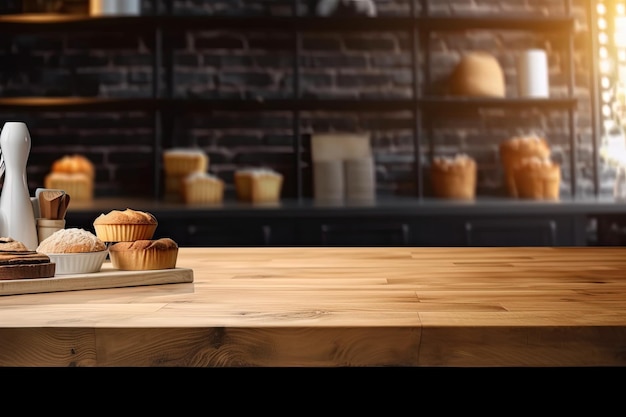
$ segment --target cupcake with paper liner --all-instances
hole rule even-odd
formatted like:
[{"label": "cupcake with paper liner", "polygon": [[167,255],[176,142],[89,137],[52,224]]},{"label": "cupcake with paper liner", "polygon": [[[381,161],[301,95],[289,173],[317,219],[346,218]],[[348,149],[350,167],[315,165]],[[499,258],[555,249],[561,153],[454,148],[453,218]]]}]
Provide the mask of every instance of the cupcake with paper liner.
[{"label": "cupcake with paper liner", "polygon": [[431,167],[431,180],[433,191],[435,196],[440,198],[459,199],[471,200],[475,198],[477,166],[474,159],[465,154],[458,154],[453,157],[434,157]]},{"label": "cupcake with paper liner", "polygon": [[119,242],[110,246],[109,251],[112,267],[121,270],[147,270],[172,269],[176,267],[178,250],[178,246],[176,242],[169,238],[161,238],[154,240],[138,240],[130,242]]},{"label": "cupcake with paper liner", "polygon": [[542,159],[549,158],[551,153],[549,145],[544,137],[533,134],[530,135],[514,137],[500,143],[499,149],[500,153],[500,157],[504,172],[506,188],[510,197],[517,197],[517,193],[514,176],[514,169],[523,159],[535,157]]},{"label": "cupcake with paper liner", "polygon": [[146,239],[152,239],[157,227],[158,223],[154,215],[150,213],[127,208],[126,210],[113,210],[105,214],[103,213],[94,220],[93,225],[97,236],[105,242],[125,242]]},{"label": "cupcake with paper liner", "polygon": [[275,202],[279,201],[283,182],[283,175],[271,169],[265,168],[246,168],[235,171],[234,178],[237,197],[240,201],[246,201],[254,203],[262,203]]},{"label": "cupcake with paper liner", "polygon": [[515,167],[514,172],[515,185],[519,198],[532,199],[558,200],[560,187],[561,175],[561,166],[547,158],[530,157],[523,160]]},{"label": "cupcake with paper liner", "polygon": [[182,197],[184,202],[188,204],[215,203],[220,203],[223,201],[224,189],[224,181],[212,174],[201,172],[197,172],[188,175],[183,179],[182,186]]}]

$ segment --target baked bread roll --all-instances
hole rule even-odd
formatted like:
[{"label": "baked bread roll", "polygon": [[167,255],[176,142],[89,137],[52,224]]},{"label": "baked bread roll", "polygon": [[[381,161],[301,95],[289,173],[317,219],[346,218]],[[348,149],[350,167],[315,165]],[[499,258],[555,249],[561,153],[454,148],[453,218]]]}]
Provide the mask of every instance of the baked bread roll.
[{"label": "baked bread roll", "polygon": [[95,170],[94,166],[90,160],[84,156],[79,154],[75,154],[71,155],[66,155],[52,163],[51,172],[71,174],[81,173],[87,175],[91,179],[95,178]]},{"label": "baked bread roll", "polygon": [[162,238],[155,240],[139,240],[131,242],[122,242],[116,243],[110,246],[109,251],[112,266],[117,269],[124,270],[145,270],[168,269],[175,268],[177,259],[178,249],[176,242],[169,238]]},{"label": "baked bread roll", "polygon": [[48,254],[75,253],[100,252],[106,250],[106,244],[92,233],[86,230],[78,228],[70,228],[66,229],[61,229],[55,232],[40,243],[36,250],[38,252]]},{"label": "baked bread roll", "polygon": [[102,214],[94,220],[93,225],[97,236],[105,242],[123,242],[145,239],[151,239],[158,225],[157,219],[150,213],[127,208],[125,211],[113,210],[106,214]]},{"label": "baked bread roll", "polygon": [[560,187],[561,175],[560,165],[546,158],[531,157],[523,160],[514,168],[514,178],[517,191],[519,198],[534,199],[558,200]]},{"label": "baked bread roll", "polygon": [[79,201],[88,201],[93,199],[93,195],[95,176],[95,168],[91,161],[82,155],[76,154],[72,155],[66,155],[61,158],[54,161],[51,167],[51,171],[44,178],[44,187],[50,189],[61,189],[71,196],[72,200]]},{"label": "baked bread roll", "polygon": [[0,251],[28,251],[28,249],[21,241],[17,241],[10,237],[0,237]]},{"label": "baked bread roll", "polygon": [[283,178],[282,174],[266,168],[247,168],[236,171],[234,176],[237,198],[242,201],[246,201],[254,203],[262,203],[275,202],[279,201],[282,188]]},{"label": "baked bread roll", "polygon": [[223,201],[224,189],[224,182],[219,178],[210,174],[202,172],[190,174],[183,179],[182,193],[183,201],[188,204],[211,203],[219,203]]},{"label": "baked bread roll", "polygon": [[99,271],[108,254],[105,243],[92,233],[83,229],[75,228],[59,229],[42,241],[37,248],[37,252],[47,254],[50,258],[51,262],[55,264],[55,275],[79,274],[84,273],[94,273]]},{"label": "baked bread roll", "polygon": [[474,97],[505,97],[505,80],[503,71],[497,59],[492,55],[486,52],[470,52],[463,56],[451,75],[449,85],[450,94],[456,95]]},{"label": "baked bread roll", "polygon": [[499,147],[500,157],[504,172],[506,189],[511,197],[517,197],[516,185],[513,173],[516,166],[524,159],[536,157],[543,160],[550,157],[550,148],[545,138],[534,135],[520,136],[501,142]]},{"label": "baked bread roll", "polygon": [[434,158],[431,168],[431,179],[434,195],[439,198],[462,199],[475,199],[477,166],[475,160],[464,154],[459,154],[452,158],[446,157],[438,157]]}]

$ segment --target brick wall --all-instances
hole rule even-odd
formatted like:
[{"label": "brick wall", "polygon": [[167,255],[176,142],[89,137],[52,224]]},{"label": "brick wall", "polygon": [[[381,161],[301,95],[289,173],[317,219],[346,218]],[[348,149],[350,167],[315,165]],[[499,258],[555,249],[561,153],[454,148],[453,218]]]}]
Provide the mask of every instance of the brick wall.
[{"label": "brick wall", "polygon": [[[0,38],[0,96],[60,96],[151,97],[153,36],[111,32],[6,36]],[[39,187],[53,160],[67,153],[83,153],[97,166],[95,196],[151,195],[155,158],[153,152],[153,119],[149,111],[99,113],[0,113],[0,120],[25,120],[31,131],[33,142],[28,168],[29,187]],[[187,31],[171,38],[174,51],[174,97],[267,98],[291,97],[293,81],[292,39],[283,34],[206,30]],[[393,32],[385,33],[320,33],[303,35],[300,85],[305,95],[342,98],[411,97],[412,79],[410,40],[407,34]],[[465,152],[478,159],[478,195],[502,195],[502,182],[497,149],[498,142],[516,134],[534,131],[545,134],[552,146],[554,159],[563,164],[563,195],[571,194],[567,113],[563,111],[541,112],[506,112],[501,110],[467,114],[431,114],[421,160],[427,165],[431,156]],[[190,112],[175,118],[171,133],[164,137],[163,146],[201,146],[210,156],[210,171],[224,178],[231,193],[233,170],[246,166],[270,166],[291,176],[293,122],[290,112],[216,112]],[[303,112],[301,128],[303,134],[333,130],[370,131],[376,160],[378,195],[415,195],[415,181],[411,114],[401,113],[359,113]],[[549,51],[551,94],[555,97],[567,95],[565,37],[557,35],[542,35],[519,32],[474,31],[465,33],[434,33],[429,40],[432,53],[431,69],[432,79],[421,87],[436,91],[464,51],[482,49],[495,53],[506,72],[507,95],[516,96],[515,55],[527,47],[541,47]],[[590,59],[584,0],[573,0],[573,11],[580,27],[575,39],[575,94],[580,100],[575,122],[577,127],[577,194],[592,194],[592,138],[589,84]],[[431,0],[432,13],[503,13],[534,12],[544,14],[564,14],[563,0]],[[212,14],[289,15],[292,1],[174,0],[175,14]],[[408,0],[376,0],[379,15],[404,15],[410,13]],[[602,193],[610,193],[612,172],[602,167]],[[152,1],[143,1],[144,14],[153,13]],[[306,12],[307,2],[302,0],[299,11]]]}]

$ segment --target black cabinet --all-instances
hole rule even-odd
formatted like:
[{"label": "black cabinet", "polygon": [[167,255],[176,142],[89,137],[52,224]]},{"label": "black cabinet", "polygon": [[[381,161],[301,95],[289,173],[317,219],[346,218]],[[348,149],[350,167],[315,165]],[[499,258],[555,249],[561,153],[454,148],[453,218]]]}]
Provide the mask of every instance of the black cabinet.
[{"label": "black cabinet", "polygon": [[299,222],[298,244],[306,246],[408,246],[412,244],[410,219],[381,220],[375,217],[355,220],[342,218],[314,219],[304,219]]},{"label": "black cabinet", "polygon": [[263,219],[252,219],[205,217],[161,220],[155,234],[155,238],[164,237],[169,237],[175,240],[180,246],[195,247],[244,247],[267,246],[292,246],[295,242],[295,235],[292,222]]},{"label": "black cabinet", "polygon": [[468,246],[557,246],[557,222],[553,219],[513,219],[493,220],[470,220],[465,222],[465,238]]},{"label": "black cabinet", "polygon": [[555,246],[586,246],[586,236],[587,220],[585,215],[547,215],[522,216],[510,215],[512,216],[487,217],[475,216],[421,219],[415,227],[414,240],[413,245],[418,246]]},{"label": "black cabinet", "polygon": [[[434,200],[422,203],[413,198],[402,204],[395,200],[379,200],[374,206],[358,207],[320,207],[313,202],[295,202],[271,208],[254,208],[238,204],[226,205],[219,207],[188,207],[181,203],[168,204],[146,200],[104,199],[93,202],[71,204],[66,217],[68,227],[79,227],[93,232],[93,221],[102,213],[127,207],[152,213],[159,222],[154,238],[171,237],[181,246],[214,247],[274,246],[408,246],[584,246],[588,244],[588,233],[591,216],[602,219],[614,212],[626,212],[626,207],[612,202],[601,204],[554,202],[515,202],[508,198],[495,201],[456,203]],[[600,215],[597,210],[611,211]]]},{"label": "black cabinet", "polygon": [[500,218],[466,217],[403,217],[395,219],[386,219],[374,216],[355,219],[335,217],[325,218],[292,218],[285,220],[255,218],[247,219],[222,217],[218,218],[172,219],[160,221],[155,237],[172,237],[182,246],[215,246],[219,247],[270,246],[317,246],[328,247],[357,246],[361,247],[430,246],[450,247],[459,246],[586,246],[586,216],[538,216],[508,216]]}]

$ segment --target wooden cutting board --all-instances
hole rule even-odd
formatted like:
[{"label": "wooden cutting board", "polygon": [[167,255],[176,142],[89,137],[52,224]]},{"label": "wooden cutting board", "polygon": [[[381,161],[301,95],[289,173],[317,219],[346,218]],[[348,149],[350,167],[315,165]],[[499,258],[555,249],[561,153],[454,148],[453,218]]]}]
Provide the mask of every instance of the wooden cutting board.
[{"label": "wooden cutting board", "polygon": [[103,265],[101,271],[95,273],[64,275],[55,276],[48,278],[18,279],[0,280],[0,295],[10,295],[67,291],[124,287],[180,283],[190,283],[194,281],[192,269],[179,267],[171,269],[138,271],[122,271],[113,268],[108,260]]}]

